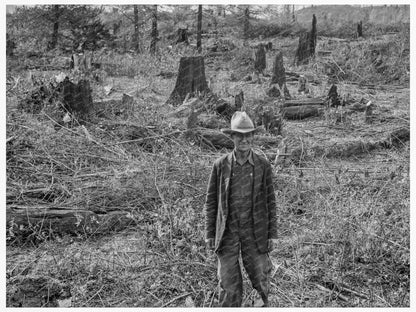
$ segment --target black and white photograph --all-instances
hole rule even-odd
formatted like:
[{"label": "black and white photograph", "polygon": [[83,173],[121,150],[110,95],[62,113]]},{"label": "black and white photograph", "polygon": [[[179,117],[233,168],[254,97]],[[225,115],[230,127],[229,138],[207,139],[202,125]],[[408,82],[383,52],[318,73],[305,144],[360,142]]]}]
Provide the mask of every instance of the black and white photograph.
[{"label": "black and white photograph", "polygon": [[285,2],[161,2],[92,3],[7,1],[2,6],[5,29],[3,58],[5,136],[3,233],[4,275],[3,308],[17,311],[23,308],[220,308],[224,307],[313,308],[411,308],[410,273],[411,252],[410,145],[411,3],[339,3],[305,4]]}]

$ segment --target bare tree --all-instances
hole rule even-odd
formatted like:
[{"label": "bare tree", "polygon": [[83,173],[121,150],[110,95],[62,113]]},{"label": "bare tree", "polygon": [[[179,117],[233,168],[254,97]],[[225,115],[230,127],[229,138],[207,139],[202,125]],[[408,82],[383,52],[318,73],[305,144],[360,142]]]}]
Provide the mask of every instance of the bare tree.
[{"label": "bare tree", "polygon": [[199,5],[198,8],[198,12],[197,29],[197,49],[200,54],[202,50],[201,44],[201,40],[202,24],[202,5]]},{"label": "bare tree", "polygon": [[134,5],[133,7],[134,11],[134,26],[133,43],[133,47],[134,51],[139,52],[139,22],[138,5]]},{"label": "bare tree", "polygon": [[61,13],[60,6],[58,5],[53,5],[53,16],[52,14],[53,20],[53,31],[51,41],[50,41],[48,46],[51,50],[56,48],[58,41],[59,21]]},{"label": "bare tree", "polygon": [[151,37],[150,52],[153,54],[155,54],[156,50],[156,45],[158,36],[157,21],[157,5],[154,5],[152,15],[152,24]]},{"label": "bare tree", "polygon": [[243,36],[245,40],[248,39],[249,35],[249,31],[250,25],[249,21],[250,15],[250,11],[249,6],[246,6],[245,11],[244,9],[243,27]]}]

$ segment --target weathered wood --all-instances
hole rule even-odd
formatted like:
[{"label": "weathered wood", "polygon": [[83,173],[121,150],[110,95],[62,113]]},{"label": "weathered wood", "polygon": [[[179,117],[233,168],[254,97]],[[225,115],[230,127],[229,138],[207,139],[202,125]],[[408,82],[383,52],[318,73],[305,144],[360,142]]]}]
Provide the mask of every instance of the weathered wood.
[{"label": "weathered wood", "polygon": [[325,103],[323,99],[319,98],[307,98],[309,99],[295,100],[290,100],[284,101],[286,102],[282,104],[282,107],[301,106],[306,106],[310,105],[314,106],[319,105],[324,105]]},{"label": "weathered wood", "polygon": [[179,28],[177,31],[177,38],[176,43],[180,43],[183,42],[187,44],[189,44],[188,34],[188,30],[186,29]]},{"label": "weathered wood", "polygon": [[303,119],[307,118],[321,115],[323,111],[323,107],[320,105],[303,105],[301,106],[297,106],[283,107],[281,108],[281,112],[282,116],[286,119]]},{"label": "weathered wood", "polygon": [[362,22],[361,20],[358,24],[357,22],[357,37],[363,37],[363,33]]},{"label": "weathered wood", "polygon": [[245,92],[241,91],[236,95],[235,96],[235,104],[234,102],[236,110],[241,110],[241,109],[244,104],[244,93]]},{"label": "weathered wood", "polygon": [[60,234],[74,234],[78,233],[89,234],[98,234],[107,233],[114,230],[121,230],[135,222],[128,211],[110,211],[98,214],[88,210],[74,209],[70,207],[48,206],[31,206],[9,205],[6,208],[6,219],[7,227],[13,226],[13,233],[17,236],[23,235],[28,226],[39,231],[45,230]]},{"label": "weathered wood", "polygon": [[302,32],[299,37],[299,42],[295,57],[295,65],[299,65],[308,63],[309,59],[315,55],[316,46],[317,38],[317,34],[316,23],[317,23],[315,14],[313,14],[312,24],[312,28],[310,32]]},{"label": "weathered wood", "polygon": [[62,83],[61,94],[63,104],[65,109],[72,113],[78,113],[81,117],[85,117],[89,113],[93,107],[92,95],[92,91],[88,80],[81,80],[76,84],[71,82],[67,76]]},{"label": "weathered wood", "polygon": [[327,96],[329,102],[329,106],[332,107],[336,107],[341,105],[341,102],[339,96],[337,92],[337,86],[334,84],[333,84],[330,89]]},{"label": "weathered wood", "polygon": [[265,50],[263,45],[258,45],[255,51],[254,58],[254,67],[255,73],[260,74],[258,73],[263,73],[266,68],[266,57]]},{"label": "weathered wood", "polygon": [[204,57],[200,56],[195,57],[182,57],[180,60],[178,74],[175,87],[166,103],[171,105],[176,106],[182,103],[188,93],[192,95],[196,95],[196,93],[201,92],[201,93],[209,91],[208,86],[205,75]]},{"label": "weathered wood", "polygon": [[279,51],[276,55],[274,61],[272,79],[271,77],[270,85],[275,84],[277,83],[281,91],[282,89],[286,99],[290,99],[291,98],[290,94],[286,85],[286,75],[283,60],[283,56],[282,51]]}]

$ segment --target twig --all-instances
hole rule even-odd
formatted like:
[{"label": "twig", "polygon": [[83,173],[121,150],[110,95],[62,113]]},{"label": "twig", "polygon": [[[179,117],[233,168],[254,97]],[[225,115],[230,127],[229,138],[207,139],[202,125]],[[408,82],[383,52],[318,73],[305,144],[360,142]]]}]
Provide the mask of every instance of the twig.
[{"label": "twig", "polygon": [[344,301],[348,302],[348,298],[340,293],[334,290],[331,290],[317,283],[313,283],[315,284],[315,286],[324,291],[332,294],[333,293],[339,298]]},{"label": "twig", "polygon": [[178,300],[191,294],[193,293],[191,292],[189,292],[178,296],[174,298],[168,302],[162,305],[162,307],[166,307],[171,304],[177,300]]},{"label": "twig", "polygon": [[15,137],[13,136],[7,139],[6,140],[6,144],[15,139]]},{"label": "twig", "polygon": [[341,291],[343,291],[348,292],[352,294],[365,299],[370,299],[367,296],[363,294],[350,289],[345,287],[346,286],[341,286],[337,288]]},{"label": "twig", "polygon": [[177,130],[166,134],[156,135],[138,139],[123,141],[114,143],[114,145],[129,143],[140,143],[146,140],[160,138],[170,136],[175,134],[179,134],[184,132],[186,131],[181,130]]},{"label": "twig", "polygon": [[105,285],[103,285],[98,291],[87,300],[88,301],[83,304],[85,307],[87,304],[88,303],[96,296],[99,295],[100,291],[101,292]]}]

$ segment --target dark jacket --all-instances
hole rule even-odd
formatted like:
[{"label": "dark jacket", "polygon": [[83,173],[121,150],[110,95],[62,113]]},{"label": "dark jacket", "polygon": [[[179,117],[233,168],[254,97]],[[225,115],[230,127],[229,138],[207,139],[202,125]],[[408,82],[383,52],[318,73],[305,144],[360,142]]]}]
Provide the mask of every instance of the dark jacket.
[{"label": "dark jacket", "polygon": [[[277,238],[277,221],[274,188],[272,182],[272,170],[268,161],[264,158],[258,155],[253,152],[254,171],[253,190],[253,224],[254,234],[259,252],[264,253],[268,251],[267,240]],[[204,210],[205,214],[205,235],[206,239],[215,238],[215,252],[220,246],[225,228],[229,210],[228,202],[232,159],[232,152],[221,157],[214,162],[209,180]]]}]

